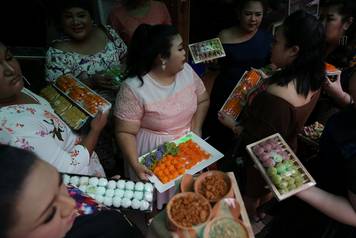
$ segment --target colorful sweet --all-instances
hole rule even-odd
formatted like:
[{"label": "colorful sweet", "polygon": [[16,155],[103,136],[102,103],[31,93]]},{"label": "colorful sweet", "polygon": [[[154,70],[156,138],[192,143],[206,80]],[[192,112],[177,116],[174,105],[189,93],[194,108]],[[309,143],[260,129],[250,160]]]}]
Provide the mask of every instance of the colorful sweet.
[{"label": "colorful sweet", "polygon": [[320,123],[316,121],[316,122],[308,126],[305,126],[303,129],[303,134],[309,138],[313,140],[318,140],[321,136],[323,132],[324,128],[324,126]]},{"label": "colorful sweet", "polygon": [[88,185],[86,191],[88,194],[96,194],[97,187],[93,185]]},{"label": "colorful sweet", "polygon": [[245,238],[249,237],[246,227],[240,222],[234,220],[234,219],[227,217],[223,217],[218,219],[214,219],[214,220],[211,225],[209,231],[209,238]]},{"label": "colorful sweet", "polygon": [[107,185],[109,189],[115,189],[116,187],[116,181],[112,180],[110,180]]},{"label": "colorful sweet", "polygon": [[56,84],[58,88],[60,88],[63,92],[67,92],[68,90],[69,89],[78,84],[77,83],[70,75],[62,75],[56,80]]}]

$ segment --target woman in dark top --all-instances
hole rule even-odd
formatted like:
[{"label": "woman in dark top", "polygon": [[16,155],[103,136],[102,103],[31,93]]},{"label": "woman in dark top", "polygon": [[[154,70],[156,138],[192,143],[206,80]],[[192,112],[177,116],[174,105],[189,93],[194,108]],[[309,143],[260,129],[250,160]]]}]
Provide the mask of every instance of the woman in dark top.
[{"label": "woman in dark top", "polygon": [[215,80],[211,94],[211,104],[206,122],[206,129],[208,134],[212,136],[209,142],[224,153],[230,147],[229,142],[233,138],[233,134],[218,122],[217,117],[218,112],[233,89],[245,71],[252,67],[259,68],[267,64],[270,52],[272,36],[269,32],[259,29],[263,16],[265,4],[263,0],[244,0],[242,1],[235,1],[235,7],[238,14],[239,25],[228,28],[219,33],[219,37],[223,45],[226,55],[220,62],[221,68],[219,74]]},{"label": "woman in dark top", "polygon": [[[356,105],[353,104],[332,116],[326,125],[320,141],[320,155],[313,166],[314,170],[310,171],[317,182],[317,187],[313,187],[295,195],[302,200],[291,198],[287,200],[281,209],[281,213],[272,225],[271,230],[268,237],[272,238],[287,237],[291,238],[308,237],[337,238],[352,238],[356,237],[356,122]],[[354,100],[356,100],[356,77],[350,78],[350,93]]]},{"label": "woman in dark top", "polygon": [[[251,216],[257,216],[256,209],[266,201],[270,200],[271,194],[269,190],[264,189],[265,183],[258,170],[253,167],[252,160],[246,155],[245,146],[251,143],[278,132],[284,138],[295,152],[297,148],[296,139],[304,124],[314,107],[319,96],[321,86],[325,77],[324,73],[323,50],[325,36],[323,27],[314,16],[302,11],[297,11],[286,18],[282,26],[277,30],[272,50],[271,62],[281,69],[265,82],[260,91],[253,99],[243,115],[239,124],[235,124],[235,122],[225,115],[219,114],[219,118],[222,123],[236,132],[240,135],[241,142],[239,154],[245,158],[246,168],[246,193],[244,199],[246,207]],[[261,212],[260,216],[264,216]]]}]

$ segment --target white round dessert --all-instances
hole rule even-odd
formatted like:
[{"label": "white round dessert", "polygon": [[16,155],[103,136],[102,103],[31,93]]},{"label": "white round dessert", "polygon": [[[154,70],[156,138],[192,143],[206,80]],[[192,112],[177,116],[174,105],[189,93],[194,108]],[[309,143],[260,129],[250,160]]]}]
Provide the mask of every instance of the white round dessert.
[{"label": "white round dessert", "polygon": [[113,202],[112,197],[104,197],[104,202],[103,200],[104,205],[108,206],[112,206]]},{"label": "white round dessert", "polygon": [[66,185],[68,185],[70,181],[70,176],[66,174],[64,174],[63,177],[63,183]]},{"label": "white round dessert", "polygon": [[113,206],[119,208],[121,205],[121,198],[116,196],[114,197],[113,198]]},{"label": "white round dessert", "polygon": [[112,189],[107,189],[105,193],[105,196],[108,197],[113,197],[115,193],[116,192]]},{"label": "white round dessert", "polygon": [[152,202],[153,198],[153,197],[152,193],[146,192],[144,195],[144,199],[149,202]]},{"label": "white round dessert", "polygon": [[78,186],[79,184],[79,177],[78,176],[74,176],[70,178],[70,182],[69,183],[75,186]]},{"label": "white round dessert", "polygon": [[141,205],[141,201],[137,200],[138,199],[133,199],[131,202],[131,207],[134,209],[139,209]]},{"label": "white round dessert", "polygon": [[93,186],[97,186],[98,184],[98,180],[99,182],[98,178],[94,177],[93,177],[89,179],[89,184]]},{"label": "white round dessert", "polygon": [[106,190],[104,187],[97,187],[96,192],[96,194],[103,195],[105,194]]},{"label": "white round dessert", "polygon": [[140,210],[143,211],[148,209],[149,207],[149,203],[146,201],[145,200],[141,201],[141,203]]},{"label": "white round dessert", "polygon": [[118,181],[117,182],[117,188],[123,190],[125,187],[126,182],[124,180],[120,180]]},{"label": "white round dessert", "polygon": [[124,194],[124,197],[130,199],[133,197],[133,191],[129,190],[126,190]]},{"label": "white round dessert", "polygon": [[80,185],[88,185],[89,181],[89,177],[83,176],[84,177],[80,177],[79,182]]},{"label": "white round dessert", "polygon": [[121,206],[125,208],[127,208],[131,206],[131,200],[127,198],[123,198],[121,201]]},{"label": "white round dessert", "polygon": [[99,203],[103,203],[104,201],[104,196],[102,195],[96,194],[95,196],[95,200]]},{"label": "white round dessert", "polygon": [[86,193],[91,194],[95,194],[97,189],[97,187],[92,185],[88,185],[86,189]]},{"label": "white round dessert", "polygon": [[95,199],[95,197],[96,197],[94,193],[88,193],[87,195],[92,198]]},{"label": "white round dessert", "polygon": [[145,183],[144,188],[144,190],[148,192],[152,192],[153,190],[153,185],[150,183]]},{"label": "white round dessert", "polygon": [[120,197],[118,198],[122,198],[124,195],[125,191],[121,189],[116,189],[115,192],[115,196]]},{"label": "white round dessert", "polygon": [[134,188],[134,182],[131,181],[127,181],[125,185],[125,189],[128,190],[133,190]]},{"label": "white round dessert", "polygon": [[87,188],[87,185],[80,185],[79,188],[79,190],[83,191],[81,192],[86,192]]},{"label": "white round dessert", "polygon": [[144,184],[141,182],[137,182],[135,185],[135,190],[138,191],[143,191],[144,187]]},{"label": "white round dessert", "polygon": [[110,189],[115,189],[116,187],[116,181],[112,180],[111,179],[108,183],[107,187]]},{"label": "white round dessert", "polygon": [[104,187],[108,184],[108,180],[105,178],[100,178],[98,182],[98,186],[100,186]]},{"label": "white round dessert", "polygon": [[141,191],[135,191],[134,194],[134,198],[138,200],[142,200],[143,198],[143,192]]}]

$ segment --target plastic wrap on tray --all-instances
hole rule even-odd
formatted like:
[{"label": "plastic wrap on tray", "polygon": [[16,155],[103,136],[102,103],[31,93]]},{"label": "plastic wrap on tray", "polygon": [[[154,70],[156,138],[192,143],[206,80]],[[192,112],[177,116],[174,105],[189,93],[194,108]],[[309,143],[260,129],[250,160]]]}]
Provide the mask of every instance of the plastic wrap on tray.
[{"label": "plastic wrap on tray", "polygon": [[152,204],[154,193],[154,188],[152,184],[148,182],[146,183],[130,181],[131,180],[109,180],[105,178],[93,177],[84,176],[80,175],[62,174],[64,183],[70,185],[77,187],[84,193],[93,198],[97,202],[106,206],[115,208],[136,210],[140,211],[149,212],[153,210]]},{"label": "plastic wrap on tray", "polygon": [[219,38],[215,38],[208,40],[191,44],[189,46],[190,51],[193,58],[194,63],[198,63],[223,57],[225,56],[225,52],[222,46],[221,42]]},{"label": "plastic wrap on tray", "polygon": [[247,146],[247,150],[265,179],[267,183],[271,188],[275,196],[278,200],[282,200],[300,191],[315,185],[315,181],[308,172],[281,136],[277,133]]},{"label": "plastic wrap on tray", "polygon": [[58,78],[53,85],[59,90],[68,98],[78,106],[92,117],[94,117],[99,110],[100,109],[104,111],[111,109],[111,103],[99,95],[84,84],[70,75],[63,75]]},{"label": "plastic wrap on tray", "polygon": [[252,69],[254,70],[247,71],[245,72],[231,93],[220,110],[222,112],[234,118],[235,119],[239,116],[246,101],[247,95],[250,90],[257,85],[260,80],[262,77],[260,73],[256,70]]}]

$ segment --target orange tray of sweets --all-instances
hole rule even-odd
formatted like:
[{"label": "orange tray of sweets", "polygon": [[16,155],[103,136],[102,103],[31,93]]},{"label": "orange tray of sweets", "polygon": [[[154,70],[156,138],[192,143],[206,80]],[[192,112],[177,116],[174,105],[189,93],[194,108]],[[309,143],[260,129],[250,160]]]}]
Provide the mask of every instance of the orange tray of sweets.
[{"label": "orange tray of sweets", "polygon": [[192,175],[200,171],[223,157],[222,153],[218,151],[198,136],[191,131],[184,136],[174,141],[165,143],[153,151],[139,157],[139,162],[144,165],[152,171],[153,175],[148,178],[152,182],[159,192],[163,192],[174,186],[176,180],[177,180],[185,174],[190,174]]},{"label": "orange tray of sweets", "polygon": [[233,117],[236,121],[236,119],[240,114],[245,103],[248,92],[254,87],[256,86],[262,77],[260,73],[256,70],[252,69],[253,70],[247,71],[245,72],[229,96],[220,110],[222,112],[228,115]]},{"label": "orange tray of sweets", "polygon": [[279,201],[283,200],[291,196],[316,184],[316,182],[305,168],[291,149],[279,133],[277,133],[246,146],[248,152],[270,188],[277,199]]},{"label": "orange tray of sweets", "polygon": [[341,73],[342,72],[333,65],[328,63],[325,63],[325,67],[326,73],[327,78],[332,82],[336,81],[338,77]]},{"label": "orange tray of sweets", "polygon": [[111,107],[111,103],[99,95],[94,91],[71,75],[69,74],[58,77],[53,86],[57,89],[89,115],[94,118],[96,114],[100,109],[103,111],[108,111]]}]

